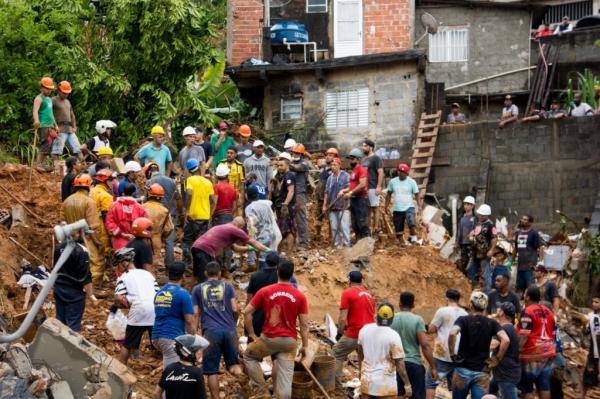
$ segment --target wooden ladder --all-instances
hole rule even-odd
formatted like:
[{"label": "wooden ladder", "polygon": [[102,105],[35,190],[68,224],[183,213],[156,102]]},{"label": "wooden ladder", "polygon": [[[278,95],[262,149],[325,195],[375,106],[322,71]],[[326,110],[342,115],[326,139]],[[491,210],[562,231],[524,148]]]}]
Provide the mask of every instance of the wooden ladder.
[{"label": "wooden ladder", "polygon": [[419,194],[420,198],[424,197],[428,183],[434,153],[441,119],[442,112],[440,109],[437,113],[433,114],[422,113],[416,136],[416,141],[413,150],[411,161],[409,176],[415,180],[419,188]]}]

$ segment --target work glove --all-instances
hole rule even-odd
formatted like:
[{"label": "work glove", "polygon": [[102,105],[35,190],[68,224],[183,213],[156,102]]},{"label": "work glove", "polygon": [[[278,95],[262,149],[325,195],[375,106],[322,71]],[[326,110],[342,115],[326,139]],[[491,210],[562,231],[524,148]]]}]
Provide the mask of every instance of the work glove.
[{"label": "work glove", "polygon": [[256,251],[256,247],[255,249],[252,245],[247,245],[247,252]]},{"label": "work glove", "polygon": [[342,338],[343,334],[341,331],[338,331],[335,338],[337,340],[335,341],[339,341]]},{"label": "work glove", "polygon": [[491,370],[496,367],[497,367],[500,362],[500,359],[495,355],[491,357],[487,359],[486,359],[485,363],[487,368]]}]

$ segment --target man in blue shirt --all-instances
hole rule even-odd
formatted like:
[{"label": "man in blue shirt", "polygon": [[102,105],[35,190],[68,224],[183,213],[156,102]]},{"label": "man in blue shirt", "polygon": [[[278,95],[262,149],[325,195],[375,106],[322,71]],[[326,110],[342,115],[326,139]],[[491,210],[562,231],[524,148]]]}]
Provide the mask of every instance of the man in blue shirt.
[{"label": "man in blue shirt", "polygon": [[143,165],[149,162],[154,161],[159,165],[161,173],[169,177],[171,171],[172,157],[171,153],[168,147],[162,144],[165,137],[165,130],[160,126],[154,126],[151,131],[153,142],[148,144],[143,147],[135,154],[134,159]]},{"label": "man in blue shirt", "polygon": [[[416,183],[412,178],[408,176],[410,169],[407,164],[399,164],[397,168],[398,176],[390,180],[387,189],[385,209],[389,209],[390,200],[393,194],[393,221],[396,235],[400,243],[404,243],[403,234],[405,222],[409,225],[410,239],[411,245],[417,242],[416,230],[416,214],[413,200],[419,189]],[[421,199],[417,199],[419,208],[421,207]]]},{"label": "man in blue shirt", "polygon": [[154,300],[155,312],[155,320],[152,332],[152,345],[163,354],[163,368],[179,360],[177,353],[175,352],[174,341],[175,338],[186,333],[191,334],[195,333],[194,312],[191,296],[181,285],[186,267],[185,263],[181,262],[176,262],[168,266],[168,282],[157,293]]},{"label": "man in blue shirt", "polygon": [[229,282],[220,279],[221,268],[218,262],[208,262],[205,268],[207,280],[194,288],[192,293],[194,316],[197,324],[199,316],[199,324],[203,337],[210,342],[210,346],[203,353],[203,373],[208,376],[208,386],[213,399],[219,399],[219,383],[218,379],[221,356],[223,356],[225,364],[230,373],[237,375],[243,375],[238,356],[238,340],[236,325],[239,309],[236,301],[234,288]]},{"label": "man in blue shirt", "polygon": [[322,211],[324,215],[329,210],[330,229],[334,248],[343,244],[346,247],[350,246],[350,217],[348,209],[348,201],[343,199],[341,194],[343,189],[347,188],[349,184],[349,174],[341,169],[341,160],[335,157],[330,164],[331,172],[326,181]]}]

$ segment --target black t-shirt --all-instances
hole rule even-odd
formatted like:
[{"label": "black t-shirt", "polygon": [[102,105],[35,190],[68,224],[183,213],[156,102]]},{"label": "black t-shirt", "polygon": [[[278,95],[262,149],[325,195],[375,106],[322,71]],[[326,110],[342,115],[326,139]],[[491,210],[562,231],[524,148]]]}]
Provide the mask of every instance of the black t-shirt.
[{"label": "black t-shirt", "polygon": [[184,365],[180,362],[170,364],[166,367],[162,374],[158,385],[164,390],[166,399],[187,399],[191,398],[206,399],[206,391],[204,382],[202,369],[197,367]]},{"label": "black t-shirt", "polygon": [[509,338],[510,342],[509,346],[502,360],[499,364],[493,371],[494,379],[499,382],[505,382],[518,384],[521,378],[521,370],[519,356],[519,340],[517,332],[514,326],[509,324],[501,325],[501,329],[505,331]]},{"label": "black t-shirt", "polygon": [[136,269],[142,269],[144,264],[153,264],[153,257],[152,248],[146,243],[144,239],[137,237],[127,243],[126,247],[134,249],[135,253],[134,262]]},{"label": "black t-shirt", "polygon": [[559,295],[557,286],[555,282],[550,280],[544,283],[540,288],[543,302],[547,302],[546,305],[552,306],[554,298],[558,297]]},{"label": "black t-shirt", "polygon": [[[86,284],[91,283],[92,279],[89,264],[89,256],[87,250],[83,248],[81,244],[74,244],[76,245],[59,272],[55,285],[60,286],[74,288],[75,290],[83,292],[83,288]],[[65,241],[58,245],[54,253],[54,263],[55,265],[69,242]]]},{"label": "black t-shirt", "polygon": [[515,246],[517,250],[518,258],[518,270],[523,271],[531,270],[536,266],[538,259],[538,249],[542,245],[542,241],[536,230],[520,231],[520,230],[515,233]]},{"label": "black t-shirt", "polygon": [[482,371],[485,366],[485,361],[489,356],[489,349],[492,338],[501,330],[500,325],[497,321],[482,315],[470,315],[459,317],[454,324],[460,328],[461,338],[458,353],[463,360],[459,366],[475,371]]},{"label": "black t-shirt", "polygon": [[67,197],[69,197],[74,191],[74,187],[73,183],[76,176],[74,174],[68,173],[64,176],[64,177],[61,184],[61,198],[63,202]]},{"label": "black t-shirt", "polygon": [[374,189],[377,187],[378,177],[378,169],[383,168],[383,162],[381,158],[377,155],[372,155],[365,158],[362,162],[362,166],[367,169],[368,175],[368,189]]},{"label": "black t-shirt", "polygon": [[[278,195],[275,201],[275,207],[280,208],[285,201],[288,194],[288,190],[290,186],[296,186],[296,176],[294,172],[288,171],[285,176],[281,179],[281,183],[279,187]],[[296,204],[295,203],[296,194],[295,191],[293,197],[289,204],[290,205]]]},{"label": "black t-shirt", "polygon": [[[261,289],[267,286],[277,283],[278,280],[276,267],[270,268],[267,267],[262,270],[256,272],[252,274],[247,289],[248,294],[254,295]],[[253,313],[253,325],[256,336],[260,336],[264,322],[264,311],[260,308]]]},{"label": "black t-shirt", "polygon": [[495,313],[502,303],[508,302],[512,303],[515,307],[517,315],[521,313],[521,308],[519,298],[514,292],[510,291],[507,292],[506,296],[502,296],[497,290],[493,290],[488,296],[488,306],[487,308],[488,312],[492,314]]}]

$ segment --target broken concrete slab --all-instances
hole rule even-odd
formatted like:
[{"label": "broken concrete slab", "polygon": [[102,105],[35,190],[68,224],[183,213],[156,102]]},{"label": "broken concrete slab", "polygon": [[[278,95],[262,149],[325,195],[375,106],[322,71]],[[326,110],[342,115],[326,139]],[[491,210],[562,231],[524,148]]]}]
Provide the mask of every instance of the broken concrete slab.
[{"label": "broken concrete slab", "polygon": [[65,381],[61,381],[54,383],[50,386],[49,390],[53,398],[68,399],[74,399],[73,393],[71,391],[69,384]]},{"label": "broken concrete slab", "polygon": [[437,249],[440,249],[444,244],[447,240],[446,239],[446,229],[442,226],[434,223],[430,223],[427,225],[428,231],[428,243]]},{"label": "broken concrete slab", "polygon": [[344,248],[343,253],[345,260],[349,263],[368,263],[370,258],[373,254],[376,240],[371,237],[366,237],[357,241],[353,246],[348,248]]},{"label": "broken concrete slab", "polygon": [[17,377],[28,380],[32,377],[32,371],[33,367],[29,356],[26,348],[24,345],[17,343],[10,345],[7,351],[4,355],[4,361],[8,363],[12,368],[14,370]]},{"label": "broken concrete slab", "polygon": [[29,346],[29,354],[34,364],[47,364],[68,383],[74,396],[79,397],[87,396],[84,387],[88,382],[84,369],[93,365],[106,365],[108,376],[108,384],[111,390],[112,398],[127,398],[131,391],[136,379],[125,366],[79,334],[73,331],[54,318],[48,318],[39,328],[34,340]]}]

